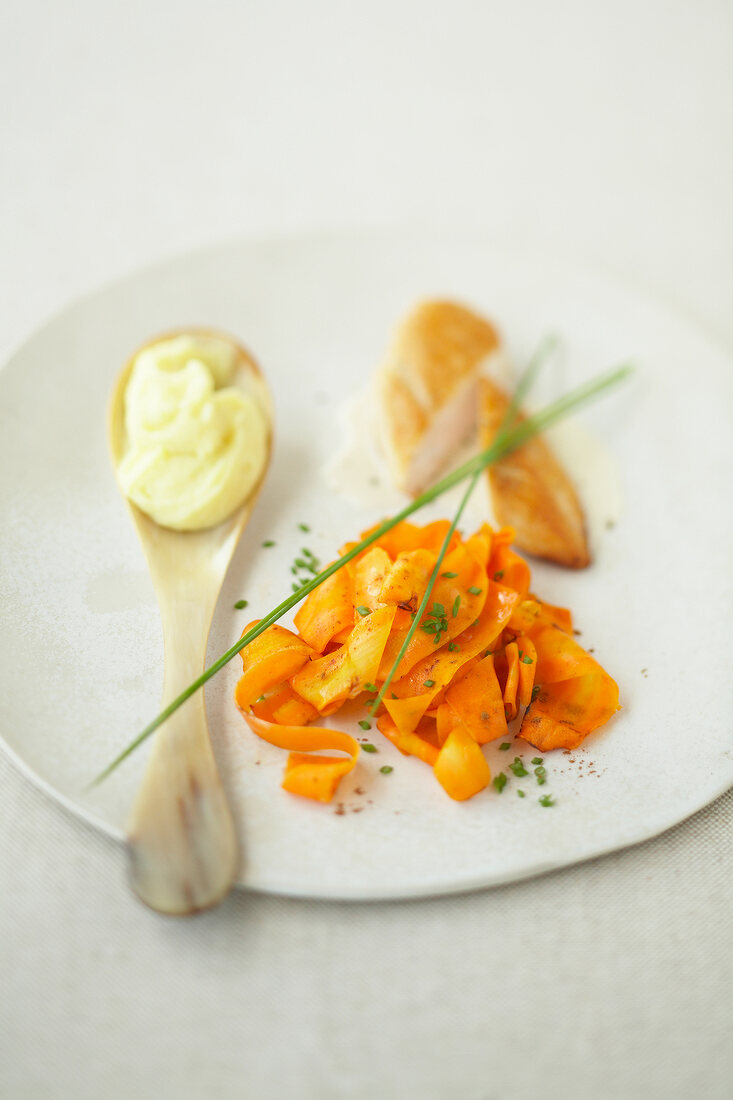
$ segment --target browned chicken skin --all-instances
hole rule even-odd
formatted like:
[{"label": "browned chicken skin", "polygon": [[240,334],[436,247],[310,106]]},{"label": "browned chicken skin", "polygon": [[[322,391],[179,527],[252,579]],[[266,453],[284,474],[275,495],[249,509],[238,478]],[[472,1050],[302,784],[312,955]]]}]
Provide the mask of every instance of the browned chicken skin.
[{"label": "browned chicken skin", "polygon": [[[434,482],[462,444],[478,433],[481,448],[488,446],[496,434],[509,402],[506,392],[484,374],[488,359],[500,350],[500,339],[493,325],[461,305],[446,301],[427,301],[415,308],[398,330],[380,374],[381,401],[384,412],[384,447],[397,485],[414,496]],[[590,561],[583,511],[573,485],[548,444],[539,436],[489,469],[488,474],[496,520],[515,529],[517,548],[571,568],[584,568]]]}]

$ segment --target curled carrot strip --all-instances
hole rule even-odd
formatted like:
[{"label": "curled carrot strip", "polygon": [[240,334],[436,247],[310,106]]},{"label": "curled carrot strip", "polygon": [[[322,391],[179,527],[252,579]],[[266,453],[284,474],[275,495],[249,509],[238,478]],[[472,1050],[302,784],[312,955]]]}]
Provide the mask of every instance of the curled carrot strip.
[{"label": "curled carrot strip", "polygon": [[517,640],[519,662],[518,667],[519,676],[518,691],[518,699],[520,706],[525,707],[529,706],[531,702],[537,664],[537,653],[535,645],[531,638],[525,635],[520,635]]},{"label": "curled carrot strip", "polygon": [[384,606],[380,594],[386,578],[392,566],[390,556],[380,547],[374,546],[358,559],[355,567],[354,588],[354,607],[352,611],[352,622],[359,622],[362,615],[358,608],[367,608],[370,612]]},{"label": "curled carrot strip", "polygon": [[520,736],[542,751],[560,747],[573,749],[592,731],[610,719],[619,707],[618,685],[598,663],[571,636],[552,626],[541,625],[531,633],[537,652],[536,680],[539,686],[537,697],[526,712],[522,722]]},{"label": "curled carrot strip", "polygon": [[434,568],[437,556],[429,550],[419,548],[412,551],[401,551],[387,573],[378,597],[384,602],[408,606],[410,610],[416,611],[427,587],[429,579]]},{"label": "curled carrot strip", "polygon": [[281,688],[252,704],[252,712],[259,718],[281,725],[304,726],[318,717],[318,711],[306,701],[299,697],[286,683]]},{"label": "curled carrot strip", "polygon": [[479,745],[507,735],[507,723],[503,696],[497,679],[493,657],[489,655],[472,666],[446,693],[446,702],[455,719],[466,729]]},{"label": "curled carrot strip", "polygon": [[307,597],[294,618],[296,628],[306,643],[319,653],[323,653],[328,643],[344,629],[349,630],[353,626],[354,604],[354,587],[352,577],[348,569],[342,568],[329,577]]},{"label": "curled carrot strip", "polygon": [[514,530],[508,526],[499,530],[494,536],[491,555],[487,569],[488,575],[518,592],[521,599],[525,597],[529,589],[530,577],[529,567],[525,561],[512,550],[511,543],[514,537]]},{"label": "curled carrot strip", "polygon": [[290,680],[290,684],[297,693],[322,712],[325,707],[356,697],[363,689],[365,684],[374,681],[377,675],[381,658],[390,633],[396,610],[395,606],[385,606],[364,617],[359,617],[345,644],[333,653],[304,664]]},{"label": "curled carrot strip", "polygon": [[377,722],[377,726],[380,731],[390,741],[405,755],[412,755],[416,756],[432,766],[438,759],[438,748],[425,738],[416,732],[401,732],[394,721],[387,715],[382,715]]},{"label": "curled carrot strip", "polygon": [[[303,639],[283,627],[272,625],[251,643],[242,650],[243,674],[236,687],[235,699],[239,707],[247,709],[262,695],[291,677],[306,663],[313,652]],[[245,628],[245,633],[258,623],[258,619]]]},{"label": "curled carrot strip", "polygon": [[[341,779],[354,768],[359,751],[359,744],[354,738],[341,731],[320,727],[278,726],[245,712],[243,716],[253,732],[266,741],[278,747],[291,750],[282,786],[291,793],[325,802],[330,801]],[[305,755],[310,752],[333,748],[347,754],[347,759],[330,757]]]},{"label": "curled carrot strip", "polygon": [[519,683],[519,655],[517,642],[511,642],[505,646],[506,676],[503,697],[505,713],[508,720],[515,719],[517,712],[517,698]]}]

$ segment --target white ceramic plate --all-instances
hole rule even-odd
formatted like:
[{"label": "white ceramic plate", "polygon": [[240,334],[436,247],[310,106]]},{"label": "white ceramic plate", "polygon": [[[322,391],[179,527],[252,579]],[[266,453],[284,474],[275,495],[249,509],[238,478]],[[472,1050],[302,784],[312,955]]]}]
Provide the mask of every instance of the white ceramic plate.
[{"label": "white ceramic plate", "polygon": [[[23,769],[66,807],[119,837],[147,755],[144,747],[92,794],[84,786],[156,712],[163,664],[157,608],[138,543],[113,481],[104,438],[106,403],[115,374],[132,349],[157,332],[196,323],[230,330],[255,352],[271,383],[277,408],[276,453],[268,480],[227,579],[210,635],[209,660],[231,645],[249,618],[263,614],[290,590],[289,564],[305,540],[325,562],[339,545],[380,517],[329,490],[323,470],[340,442],[336,407],[369,377],[395,324],[417,298],[442,294],[470,302],[499,322],[514,361],[522,363],[548,329],[562,334],[566,354],[544,379],[545,394],[554,394],[630,356],[640,368],[634,382],[582,416],[586,426],[615,458],[625,503],[616,526],[597,535],[594,567],[578,575],[537,565],[533,588],[551,602],[573,607],[583,638],[620,684],[624,710],[574,754],[547,757],[549,782],[541,791],[525,778],[526,799],[517,798],[514,778],[500,796],[493,787],[463,805],[448,800],[425,765],[401,756],[375,733],[378,754],[364,755],[337,797],[345,812],[289,796],[279,788],[285,754],[254,739],[231,703],[240,661],[231,663],[206,691],[210,727],[242,837],[241,883],[258,889],[328,898],[380,898],[448,892],[508,881],[614,850],[657,834],[709,802],[733,783],[729,685],[730,539],[723,522],[728,510],[731,361],[678,317],[598,274],[552,257],[498,249],[473,235],[442,237],[368,234],[243,241],[162,264],[115,284],[72,306],[33,336],[0,372],[1,597],[0,726],[5,746]],[[515,755],[487,749],[492,770]],[[549,810],[537,802],[546,790],[557,800]],[[251,601],[246,613],[232,609],[240,596]],[[297,523],[313,528],[306,540]]]}]

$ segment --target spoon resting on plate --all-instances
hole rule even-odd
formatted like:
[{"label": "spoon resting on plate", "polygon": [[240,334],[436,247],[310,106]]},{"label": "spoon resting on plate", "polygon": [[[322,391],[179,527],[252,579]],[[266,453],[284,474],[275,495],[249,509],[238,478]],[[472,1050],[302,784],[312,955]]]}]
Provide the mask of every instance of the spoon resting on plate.
[{"label": "spoon resting on plate", "polygon": [[[266,384],[252,358],[230,338],[205,330],[188,330],[158,338],[136,353],[120,373],[111,400],[108,425],[110,447],[116,475],[140,537],[159,604],[164,638],[163,707],[181,693],[203,671],[211,619],[232,555],[249,518],[269,464],[272,439],[272,404]],[[158,730],[127,828],[131,881],[136,894],[150,907],[166,914],[189,915],[217,904],[229,891],[238,865],[236,833],[210,742],[202,690],[187,700]]]}]

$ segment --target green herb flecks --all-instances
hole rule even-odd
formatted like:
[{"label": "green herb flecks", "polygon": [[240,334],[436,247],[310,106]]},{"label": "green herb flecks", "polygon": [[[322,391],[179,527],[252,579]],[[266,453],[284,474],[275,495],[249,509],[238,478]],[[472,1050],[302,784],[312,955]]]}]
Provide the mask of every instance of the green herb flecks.
[{"label": "green herb flecks", "polygon": [[380,773],[385,775],[389,774],[393,772],[393,767],[389,765],[384,765],[379,768]]},{"label": "green herb flecks", "polygon": [[240,610],[245,609],[248,605],[249,601],[245,599],[241,599],[236,601],[234,605],[234,609]]},{"label": "green herb flecks", "polygon": [[507,784],[508,779],[504,772],[499,772],[493,779],[493,785],[500,794],[504,789]]},{"label": "green herb flecks", "polygon": [[[422,630],[426,633],[434,635],[434,644],[439,644],[442,634],[448,630],[448,623],[445,612],[445,608],[442,604],[434,602],[431,610],[422,622]],[[423,613],[423,609],[421,604],[415,621],[416,623]]]},{"label": "green herb flecks", "polygon": [[519,757],[515,757],[514,761],[508,766],[514,775],[519,777],[526,776],[529,774]]}]

